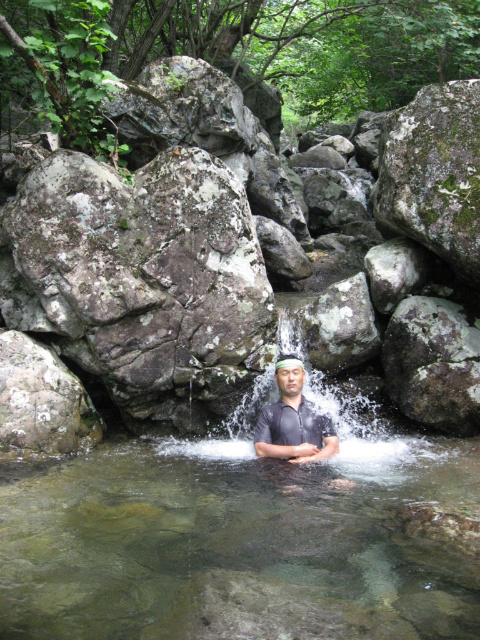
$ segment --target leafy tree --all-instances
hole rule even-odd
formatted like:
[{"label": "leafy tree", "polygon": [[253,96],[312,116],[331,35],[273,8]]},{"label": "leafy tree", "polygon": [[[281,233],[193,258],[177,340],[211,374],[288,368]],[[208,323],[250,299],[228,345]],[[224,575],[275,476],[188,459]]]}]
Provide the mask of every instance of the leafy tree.
[{"label": "leafy tree", "polygon": [[362,109],[383,110],[399,107],[408,103],[422,86],[432,83],[480,76],[479,34],[480,20],[480,0],[419,0],[415,3],[393,5],[372,8],[360,15],[337,24],[309,43],[308,49],[302,52],[302,59],[307,63],[303,81],[293,88],[302,114],[311,114],[319,121],[353,116]]},{"label": "leafy tree", "polygon": [[[83,0],[70,2],[65,0],[31,0],[21,3],[26,12],[18,11],[18,5],[10,10],[10,23],[4,16],[0,15],[0,32],[5,36],[0,51],[3,61],[2,68],[2,96],[13,93],[18,94],[27,91],[29,100],[41,120],[49,119],[53,131],[61,132],[64,146],[82,148],[93,152],[93,147],[106,135],[102,127],[103,120],[99,112],[99,104],[117,90],[118,79],[111,73],[101,68],[102,56],[107,50],[106,41],[114,36],[105,19],[111,7],[106,0]],[[22,38],[10,24],[14,24],[19,31],[28,33]],[[32,88],[32,76],[25,72],[25,66],[33,75],[34,80]],[[18,63],[18,56],[25,64],[22,69]]]}]

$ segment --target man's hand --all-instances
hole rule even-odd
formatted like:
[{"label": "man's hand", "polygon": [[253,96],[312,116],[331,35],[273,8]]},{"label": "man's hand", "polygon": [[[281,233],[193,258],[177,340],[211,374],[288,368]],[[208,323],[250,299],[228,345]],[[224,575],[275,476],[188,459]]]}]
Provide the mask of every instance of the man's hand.
[{"label": "man's hand", "polygon": [[302,458],[307,458],[314,455],[319,454],[320,450],[317,446],[309,443],[303,443],[296,446],[295,448],[296,452],[294,461]]},{"label": "man's hand", "polygon": [[[310,454],[302,452],[300,456],[289,459],[289,462],[295,464],[305,464],[325,459],[330,457],[339,453],[339,441],[337,436],[329,436],[324,439],[325,445],[320,451],[316,446],[316,453]],[[302,444],[297,447],[299,449],[306,444]],[[306,445],[311,447],[314,445]]]}]

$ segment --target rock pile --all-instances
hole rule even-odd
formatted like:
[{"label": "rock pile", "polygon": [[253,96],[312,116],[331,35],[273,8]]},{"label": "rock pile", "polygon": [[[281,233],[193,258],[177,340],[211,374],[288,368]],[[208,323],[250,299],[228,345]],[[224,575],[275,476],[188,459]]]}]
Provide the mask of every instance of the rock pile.
[{"label": "rock pile", "polygon": [[[471,312],[438,297],[456,295],[455,277],[480,281],[478,264],[479,216],[475,198],[480,161],[477,148],[467,143],[480,109],[480,82],[461,82],[423,89],[411,105],[397,113],[362,113],[355,124],[325,126],[301,137],[297,154],[286,144],[288,158],[279,156],[262,126],[245,105],[240,87],[204,61],[176,57],[150,64],[135,83],[129,83],[105,109],[118,128],[120,140],[132,146],[130,159],[135,185],[124,184],[115,170],[82,154],[61,150],[51,154],[34,150],[12,157],[2,181],[11,190],[21,178],[16,193],[0,210],[0,305],[8,336],[28,332],[43,333],[52,348],[103,383],[128,425],[137,433],[201,432],[209,422],[226,416],[256,376],[274,358],[277,309],[298,315],[312,365],[334,375],[382,356],[389,393],[408,417],[450,432],[477,433],[480,402],[479,329],[472,324]],[[82,446],[85,407],[76,394],[78,421],[52,429],[77,435],[59,438],[58,451]],[[451,266],[453,289],[437,276],[447,262]],[[5,447],[30,446],[14,440],[11,430],[2,438]],[[1,417],[0,434],[7,424],[14,419]],[[2,364],[4,378],[10,380],[10,368]],[[46,439],[40,450],[55,451]],[[467,114],[460,105],[471,104]]]}]

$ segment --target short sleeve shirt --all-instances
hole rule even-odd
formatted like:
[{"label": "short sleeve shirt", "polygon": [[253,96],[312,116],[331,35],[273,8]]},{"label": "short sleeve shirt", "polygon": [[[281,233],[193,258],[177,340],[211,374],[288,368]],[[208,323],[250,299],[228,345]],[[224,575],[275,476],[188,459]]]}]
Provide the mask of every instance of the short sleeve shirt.
[{"label": "short sleeve shirt", "polygon": [[263,442],[269,444],[293,446],[308,442],[321,448],[323,438],[337,435],[335,431],[333,421],[330,416],[318,414],[313,404],[303,397],[297,412],[293,407],[282,401],[263,407],[258,416],[254,438],[254,442]]}]

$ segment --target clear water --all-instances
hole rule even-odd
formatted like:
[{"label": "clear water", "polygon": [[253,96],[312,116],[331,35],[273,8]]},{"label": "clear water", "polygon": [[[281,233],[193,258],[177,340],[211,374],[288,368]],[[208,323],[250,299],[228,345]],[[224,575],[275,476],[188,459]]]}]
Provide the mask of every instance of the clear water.
[{"label": "clear water", "polygon": [[[306,393],[337,420],[342,453],[324,464],[301,467],[282,461],[255,459],[249,419],[271,393],[271,375],[268,371],[228,423],[229,435],[196,441],[154,439],[108,442],[89,454],[26,475],[22,466],[9,472],[0,485],[0,640],[305,640],[309,639],[476,640],[480,637],[480,534],[475,531],[442,535],[436,528],[409,527],[402,514],[406,508],[437,508],[440,512],[479,520],[480,439],[462,440],[406,435],[392,422],[382,422],[364,397],[348,398],[326,385],[319,373],[310,373]],[[355,482],[352,488],[337,489],[334,483],[340,478]],[[281,343],[290,341],[288,330]],[[302,349],[291,341],[292,350]]]}]

